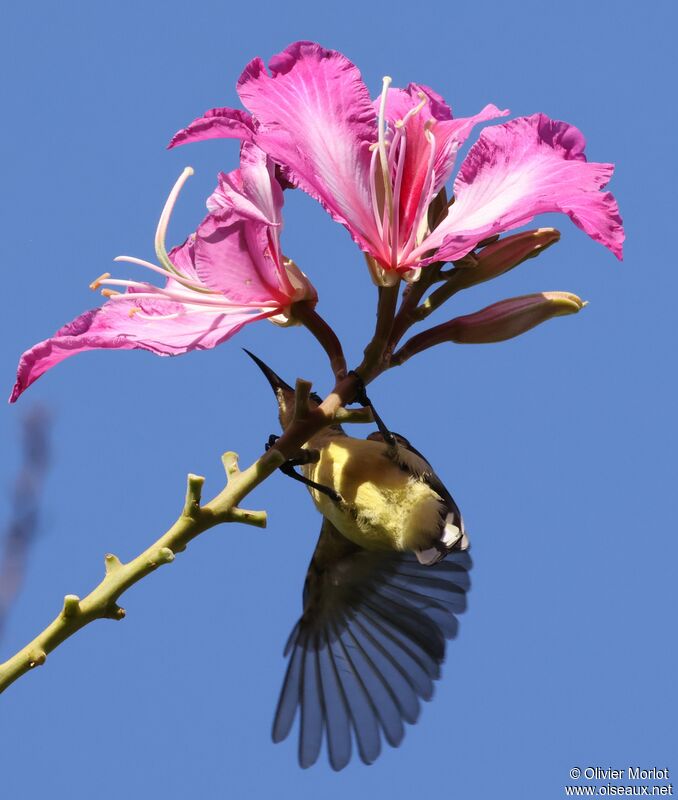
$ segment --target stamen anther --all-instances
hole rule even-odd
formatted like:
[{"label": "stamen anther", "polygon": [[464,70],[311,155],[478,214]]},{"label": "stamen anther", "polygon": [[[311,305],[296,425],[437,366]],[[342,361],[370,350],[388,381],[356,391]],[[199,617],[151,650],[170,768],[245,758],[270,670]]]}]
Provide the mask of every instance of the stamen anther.
[{"label": "stamen anther", "polygon": [[104,289],[102,290],[101,291],[101,295],[105,297],[110,298],[121,295],[122,293],[114,290],[108,289]]},{"label": "stamen anther", "polygon": [[111,277],[111,274],[107,272],[104,272],[94,281],[88,286],[92,290],[98,289],[102,282],[107,279]]}]

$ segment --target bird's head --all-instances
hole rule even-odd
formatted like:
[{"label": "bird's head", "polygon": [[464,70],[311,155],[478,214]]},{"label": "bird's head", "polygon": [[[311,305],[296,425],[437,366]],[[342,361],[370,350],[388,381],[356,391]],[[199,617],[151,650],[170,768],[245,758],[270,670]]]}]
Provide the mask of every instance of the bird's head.
[{"label": "bird's head", "polygon": [[[244,351],[257,365],[261,370],[268,381],[276,397],[278,403],[280,424],[283,431],[287,428],[293,417],[295,400],[295,390],[281,378],[266,364],[251,352],[245,349]],[[320,404],[321,400],[317,394],[311,393],[309,401],[312,406]]]}]

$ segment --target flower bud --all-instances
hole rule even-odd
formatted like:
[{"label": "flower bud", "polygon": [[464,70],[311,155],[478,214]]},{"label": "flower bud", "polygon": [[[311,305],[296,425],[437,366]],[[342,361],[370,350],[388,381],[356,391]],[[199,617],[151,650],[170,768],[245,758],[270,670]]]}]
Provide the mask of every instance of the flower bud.
[{"label": "flower bud", "polygon": [[533,230],[521,232],[490,243],[477,253],[473,262],[455,264],[460,270],[455,279],[455,285],[459,288],[466,288],[495,278],[517,266],[527,259],[535,257],[560,239],[560,232],[553,228],[541,228]]},{"label": "flower bud", "polygon": [[554,317],[576,313],[587,304],[577,296],[567,292],[544,292],[503,300],[474,313],[453,319],[445,325],[448,341],[467,344],[477,344],[498,342],[513,338]]}]

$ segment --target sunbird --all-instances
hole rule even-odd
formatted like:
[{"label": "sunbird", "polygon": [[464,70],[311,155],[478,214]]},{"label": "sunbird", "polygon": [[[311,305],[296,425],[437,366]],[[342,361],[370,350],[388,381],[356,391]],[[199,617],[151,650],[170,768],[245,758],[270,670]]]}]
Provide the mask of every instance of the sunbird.
[{"label": "sunbird", "polygon": [[[324,738],[331,767],[338,771],[350,762],[353,740],[363,763],[371,764],[380,754],[382,737],[396,748],[404,736],[404,722],[416,723],[419,713],[419,699],[430,700],[445,654],[445,640],[456,636],[458,625],[456,615],[464,611],[471,563],[468,538],[459,508],[427,460],[402,435],[390,432],[373,409],[379,430],[362,439],[349,436],[340,425],[331,425],[309,439],[299,456],[281,467],[285,473],[305,483],[322,518],[320,535],[308,569],[302,597],[303,611],[287,642],[285,653],[289,661],[273,723],[272,738],[277,743],[288,736],[300,708],[299,763],[304,769],[317,761]],[[277,399],[281,427],[284,431],[293,418],[295,391],[259,358],[246,351],[264,373]],[[356,399],[368,400],[362,387]],[[312,393],[310,403],[319,404],[321,399]],[[302,475],[292,469],[299,465]]]}]

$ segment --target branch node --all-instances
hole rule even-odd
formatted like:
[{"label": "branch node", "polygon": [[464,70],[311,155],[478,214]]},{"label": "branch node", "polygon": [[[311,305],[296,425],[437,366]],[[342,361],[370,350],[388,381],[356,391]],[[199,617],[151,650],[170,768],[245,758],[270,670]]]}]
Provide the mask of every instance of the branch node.
[{"label": "branch node", "polygon": [[65,595],[62,612],[62,617],[66,619],[72,618],[76,616],[80,613],[80,599],[77,595],[71,594]]},{"label": "branch node", "polygon": [[32,669],[45,663],[47,656],[46,652],[43,650],[38,650],[32,652],[29,657],[28,668]]},{"label": "branch node", "polygon": [[227,483],[230,483],[233,478],[240,474],[240,471],[238,463],[238,454],[232,451],[227,451],[222,456],[222,463],[226,473],[227,479]]},{"label": "branch node", "polygon": [[106,575],[112,574],[120,569],[123,565],[121,561],[113,554],[109,553],[104,556],[105,562],[105,567]]},{"label": "branch node", "polygon": [[205,481],[204,477],[189,473],[187,477],[187,484],[186,497],[183,512],[183,516],[193,519],[197,518],[200,513],[200,505],[202,488]]}]

